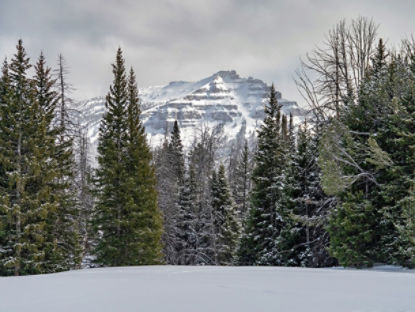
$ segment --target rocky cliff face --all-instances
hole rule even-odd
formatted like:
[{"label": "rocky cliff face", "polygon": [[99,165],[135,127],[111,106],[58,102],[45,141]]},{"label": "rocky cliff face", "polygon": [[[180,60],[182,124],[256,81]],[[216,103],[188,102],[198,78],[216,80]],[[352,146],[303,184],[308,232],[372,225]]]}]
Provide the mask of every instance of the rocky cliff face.
[{"label": "rocky cliff face", "polygon": [[[150,87],[141,89],[139,94],[142,104],[142,119],[144,123],[150,144],[156,146],[161,143],[166,132],[171,130],[173,122],[177,119],[181,130],[184,147],[190,147],[198,130],[202,127],[209,127],[222,126],[227,140],[233,140],[244,131],[246,136],[252,134],[260,124],[264,116],[264,107],[269,91],[269,86],[261,80],[252,78],[242,78],[234,71],[220,71],[209,77],[196,82],[186,82],[182,81],[172,82],[165,86]],[[80,112],[80,122],[87,127],[93,150],[95,149],[98,137],[99,123],[105,108],[105,98],[99,97],[80,102],[78,108]],[[278,91],[277,96],[283,112],[287,114],[291,112],[297,122],[305,117],[305,111],[294,102],[283,99]]]}]

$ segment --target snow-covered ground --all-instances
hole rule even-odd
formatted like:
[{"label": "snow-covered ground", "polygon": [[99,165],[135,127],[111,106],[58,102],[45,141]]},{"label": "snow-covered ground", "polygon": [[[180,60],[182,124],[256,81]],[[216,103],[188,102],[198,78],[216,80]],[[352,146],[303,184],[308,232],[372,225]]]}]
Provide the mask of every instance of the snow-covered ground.
[{"label": "snow-covered ground", "polygon": [[54,274],[36,276],[0,278],[0,312],[24,311],[61,312],[103,311],[120,312],[125,311],[160,312],[188,311],[193,312],[214,311],[257,312],[269,311],[276,312],[316,311],[323,312],[383,312],[415,312],[415,271],[314,269],[270,267],[216,267],[144,266],[134,267],[91,269]]}]

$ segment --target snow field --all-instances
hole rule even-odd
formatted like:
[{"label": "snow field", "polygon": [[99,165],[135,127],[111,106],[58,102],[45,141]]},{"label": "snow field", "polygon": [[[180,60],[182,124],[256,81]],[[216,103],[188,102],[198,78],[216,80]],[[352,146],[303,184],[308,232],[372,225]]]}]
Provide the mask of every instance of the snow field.
[{"label": "snow field", "polygon": [[28,311],[57,312],[107,311],[198,312],[210,311],[261,312],[314,312],[415,312],[415,271],[394,271],[319,269],[268,267],[208,267],[162,266],[133,267],[90,269],[53,274],[34,276],[0,278],[0,312]]}]

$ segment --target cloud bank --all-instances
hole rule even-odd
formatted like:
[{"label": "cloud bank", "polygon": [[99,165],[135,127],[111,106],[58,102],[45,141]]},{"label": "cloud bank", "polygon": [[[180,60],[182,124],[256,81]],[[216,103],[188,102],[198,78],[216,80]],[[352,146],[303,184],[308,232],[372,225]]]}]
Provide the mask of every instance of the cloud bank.
[{"label": "cloud bank", "polygon": [[112,79],[110,65],[119,46],[123,48],[128,65],[135,69],[139,86],[159,85],[175,80],[197,80],[220,70],[234,69],[243,76],[251,76],[262,79],[269,83],[274,82],[287,98],[302,102],[292,78],[299,65],[299,58],[322,42],[327,31],[342,18],[350,19],[360,16],[368,16],[380,25],[380,33],[388,42],[395,44],[411,35],[411,29],[415,29],[415,20],[412,16],[415,8],[415,1],[365,1],[351,0],[347,1],[313,0],[209,0],[115,0],[111,1],[85,0],[81,1],[65,0],[0,0],[0,57],[12,56],[18,38],[22,38],[30,56],[35,60],[42,49],[51,65],[55,65],[58,53],[63,53],[70,68],[69,79],[76,89],[73,94],[74,98],[81,99],[105,94]]}]

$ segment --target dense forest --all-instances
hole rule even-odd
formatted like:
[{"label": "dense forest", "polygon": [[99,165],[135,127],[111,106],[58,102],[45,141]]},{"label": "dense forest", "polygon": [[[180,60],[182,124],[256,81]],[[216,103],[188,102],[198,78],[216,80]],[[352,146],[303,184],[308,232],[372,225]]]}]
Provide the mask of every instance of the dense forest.
[{"label": "dense forest", "polygon": [[300,124],[294,124],[292,116],[283,114],[272,84],[265,107],[265,117],[254,140],[238,137],[229,156],[221,154],[221,128],[200,128],[190,149],[184,149],[178,122],[169,130],[162,145],[154,149],[149,146],[140,114],[140,102],[134,69],[126,69],[122,50],[118,49],[112,69],[113,80],[106,97],[106,111],[100,125],[96,169],[91,166],[86,132],[73,118],[76,107],[71,99],[66,67],[63,57],[59,56],[56,71],[49,68],[42,53],[35,64],[31,63],[20,39],[13,57],[4,61],[0,79],[0,275],[19,275],[55,272],[85,267],[157,264],[193,265],[260,265],[322,267],[338,265],[356,267],[367,267],[379,263],[415,267],[415,42],[404,39],[399,47],[388,47],[378,35],[378,27],[373,21],[362,17],[348,23],[342,21],[329,31],[324,42],[304,57],[295,81],[309,108],[309,117]]}]

